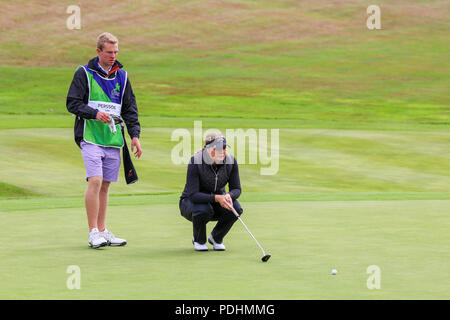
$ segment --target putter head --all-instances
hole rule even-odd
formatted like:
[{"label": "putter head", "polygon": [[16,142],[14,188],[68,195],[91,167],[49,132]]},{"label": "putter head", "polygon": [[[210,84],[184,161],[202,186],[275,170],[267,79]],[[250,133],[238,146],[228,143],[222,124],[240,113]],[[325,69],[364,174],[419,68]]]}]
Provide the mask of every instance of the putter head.
[{"label": "putter head", "polygon": [[270,254],[267,254],[263,256],[261,260],[264,262],[267,262],[271,256]]}]

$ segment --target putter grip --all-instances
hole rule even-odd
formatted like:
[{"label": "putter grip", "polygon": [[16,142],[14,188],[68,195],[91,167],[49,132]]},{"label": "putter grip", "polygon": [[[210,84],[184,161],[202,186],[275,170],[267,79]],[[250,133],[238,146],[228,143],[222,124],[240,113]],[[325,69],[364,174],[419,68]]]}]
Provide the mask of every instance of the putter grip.
[{"label": "putter grip", "polygon": [[234,208],[235,207],[231,207],[231,210],[236,217],[241,217],[239,215]]}]

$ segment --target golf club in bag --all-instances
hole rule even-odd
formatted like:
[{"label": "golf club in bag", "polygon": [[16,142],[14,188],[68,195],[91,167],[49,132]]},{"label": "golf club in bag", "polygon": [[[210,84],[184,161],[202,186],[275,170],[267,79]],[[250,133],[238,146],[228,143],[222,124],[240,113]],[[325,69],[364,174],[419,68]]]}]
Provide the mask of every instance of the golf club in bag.
[{"label": "golf club in bag", "polygon": [[263,254],[263,256],[261,260],[264,262],[267,262],[271,256],[270,254],[266,254],[263,248],[256,239],[245,224],[240,217],[240,216],[236,211],[232,205],[230,206],[233,213],[239,220],[251,236],[254,240],[258,246],[261,250]]}]

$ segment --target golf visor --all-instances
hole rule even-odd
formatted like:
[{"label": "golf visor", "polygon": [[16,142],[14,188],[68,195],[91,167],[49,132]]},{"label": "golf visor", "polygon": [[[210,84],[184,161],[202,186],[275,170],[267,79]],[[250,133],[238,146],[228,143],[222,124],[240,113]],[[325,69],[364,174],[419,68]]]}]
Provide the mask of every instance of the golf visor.
[{"label": "golf visor", "polygon": [[228,146],[229,148],[229,145],[227,145],[225,137],[218,137],[214,139],[206,142],[205,143],[205,147],[210,148],[220,149],[224,149]]}]

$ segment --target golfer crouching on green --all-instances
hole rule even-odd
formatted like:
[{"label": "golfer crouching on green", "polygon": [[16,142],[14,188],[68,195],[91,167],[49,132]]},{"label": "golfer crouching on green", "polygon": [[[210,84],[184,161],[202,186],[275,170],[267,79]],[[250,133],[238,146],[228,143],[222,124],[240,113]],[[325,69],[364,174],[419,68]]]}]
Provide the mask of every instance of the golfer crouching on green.
[{"label": "golfer crouching on green", "polygon": [[[203,149],[195,154],[190,160],[188,166],[186,184],[183,192],[180,198],[179,205],[181,215],[193,223],[193,243],[195,251],[207,251],[208,247],[206,244],[206,224],[210,221],[218,221],[208,238],[208,242],[213,245],[213,249],[217,251],[224,251],[225,247],[223,243],[224,238],[238,218],[230,210],[232,205],[240,215],[244,211],[237,200],[241,193],[241,188],[237,160],[225,150],[227,146],[225,137],[219,133],[212,133],[206,137]],[[229,192],[227,194],[225,188],[228,183]]]}]

